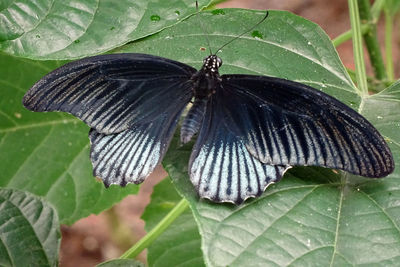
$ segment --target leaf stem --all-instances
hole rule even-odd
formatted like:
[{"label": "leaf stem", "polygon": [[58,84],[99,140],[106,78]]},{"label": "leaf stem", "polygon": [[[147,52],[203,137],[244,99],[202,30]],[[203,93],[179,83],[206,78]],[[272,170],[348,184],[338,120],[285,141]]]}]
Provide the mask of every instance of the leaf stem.
[{"label": "leaf stem", "polygon": [[370,11],[373,23],[376,24],[378,22],[381,11],[386,0],[375,0],[373,4]]},{"label": "leaf stem", "polygon": [[189,206],[187,199],[182,198],[180,202],[147,234],[133,246],[122,255],[120,257],[121,259],[134,258],[142,251],[150,245],[158,236],[162,234],[169,225]]},{"label": "leaf stem", "polygon": [[[332,41],[334,46],[336,47],[349,40],[352,38],[352,30],[349,30],[341,34],[334,39]],[[361,26],[361,30],[362,34],[364,34],[368,32],[370,27],[370,25],[366,24],[362,24]]]},{"label": "leaf stem", "polygon": [[[385,0],[376,0],[371,8],[372,23],[376,24],[379,18],[380,13],[383,7]],[[350,40],[352,36],[352,32],[353,31],[349,30],[345,32],[336,37],[336,38],[332,40],[334,46],[336,47],[348,40]],[[361,30],[362,34],[366,34],[370,29],[370,25],[368,24],[361,24]]]},{"label": "leaf stem", "polygon": [[363,54],[363,50],[361,33],[361,29],[359,17],[358,6],[357,0],[348,0],[349,9],[351,25],[352,29],[352,35],[354,55],[356,75],[357,82],[359,93],[363,96],[368,95],[368,90],[365,65]]},{"label": "leaf stem", "polygon": [[358,0],[359,5],[360,17],[361,21],[370,25],[369,30],[363,34],[364,39],[370,59],[370,61],[374,71],[376,79],[381,80],[386,79],[386,72],[377,36],[376,24],[374,23],[373,18],[371,14],[371,9],[370,5],[369,0]]},{"label": "leaf stem", "polygon": [[387,76],[390,81],[394,80],[394,69],[393,64],[392,47],[393,19],[393,17],[389,10],[385,10],[385,48],[386,68]]}]

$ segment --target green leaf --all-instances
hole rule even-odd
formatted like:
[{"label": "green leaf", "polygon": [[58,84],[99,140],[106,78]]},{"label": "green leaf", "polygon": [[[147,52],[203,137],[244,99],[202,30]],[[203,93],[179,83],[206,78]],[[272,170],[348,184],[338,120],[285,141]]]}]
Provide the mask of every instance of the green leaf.
[{"label": "green leaf", "polygon": [[57,266],[58,254],[61,237],[57,214],[53,207],[43,199],[29,193],[10,189],[0,188],[0,266]]},{"label": "green leaf", "polygon": [[69,115],[55,112],[47,113],[34,113],[27,110],[22,106],[21,101],[26,90],[37,80],[60,64],[56,62],[30,61],[0,54],[0,178],[0,186],[25,190],[44,197],[56,207],[61,223],[70,224],[93,213],[98,213],[110,207],[127,195],[137,193],[138,187],[134,185],[130,185],[124,188],[113,186],[107,189],[93,178],[89,154],[88,126]]},{"label": "green leaf", "polygon": [[[179,22],[185,18],[195,13],[195,1],[189,0],[157,1],[139,0],[122,0],[118,1],[106,0],[85,1],[73,0],[69,1],[55,0],[35,0],[31,1],[21,0],[16,0],[0,5],[0,50],[17,56],[35,59],[72,59],[102,53],[134,40],[147,36]],[[199,7],[207,6],[210,0],[199,0]]]},{"label": "green leaf", "polygon": [[131,259],[118,259],[114,260],[111,260],[97,265],[96,267],[143,267],[146,265],[142,263],[142,262]]},{"label": "green leaf", "polygon": [[[293,80],[307,84],[337,97],[345,103],[355,108],[359,105],[360,101],[354,86],[329,39],[320,27],[309,21],[285,11],[270,11],[267,20],[250,33],[233,42],[218,53],[224,62],[220,70],[220,74],[231,73],[269,75]],[[199,26],[199,21],[208,22],[204,25],[207,29],[212,51],[214,52],[221,46],[247,29],[265,16],[265,11],[256,11],[236,9],[222,9],[203,13],[198,17],[192,17],[180,23],[157,34],[114,50],[113,52],[133,52],[157,55],[184,62],[197,68],[201,67],[204,58],[208,56],[209,52],[206,39],[202,30]]]},{"label": "green leaf", "polygon": [[[200,237],[197,225],[190,210],[185,210],[170,226],[148,249],[147,259],[149,266],[204,266],[203,256],[200,247]],[[146,223],[145,229],[148,233],[164,216],[166,216],[181,199],[171,182],[169,177],[158,184],[154,188],[150,204],[147,206],[142,218]]]},{"label": "green leaf", "polygon": [[[384,179],[368,179],[322,168],[302,167],[294,168],[277,184],[270,187],[259,199],[247,201],[244,205],[214,204],[204,200],[199,200],[187,174],[187,168],[191,149],[190,145],[179,147],[178,140],[174,138],[163,164],[172,178],[179,192],[189,201],[201,234],[203,254],[208,266],[234,266],[261,265],[265,266],[300,265],[335,266],[369,264],[395,266],[400,259],[399,203],[400,191],[398,171]],[[362,113],[383,133],[391,145],[397,164],[399,164],[399,128],[387,132],[384,125],[391,129],[398,123],[399,96],[391,92],[397,89],[389,89],[378,96],[362,96],[356,91],[328,37],[318,26],[290,13],[271,11],[268,19],[253,32],[225,47],[219,55],[223,60],[222,73],[247,73],[282,77],[308,84],[333,96]],[[202,65],[202,59],[208,55],[206,40],[201,37],[201,30],[195,27],[197,21],[191,18],[172,28],[123,48],[117,51],[141,52],[165,56],[198,67]],[[262,18],[264,12],[225,9],[201,15],[202,19],[213,27],[209,37],[213,51],[242,32],[248,26]],[[389,102],[380,105],[368,105],[382,98]],[[384,115],[391,111],[391,116]]]}]

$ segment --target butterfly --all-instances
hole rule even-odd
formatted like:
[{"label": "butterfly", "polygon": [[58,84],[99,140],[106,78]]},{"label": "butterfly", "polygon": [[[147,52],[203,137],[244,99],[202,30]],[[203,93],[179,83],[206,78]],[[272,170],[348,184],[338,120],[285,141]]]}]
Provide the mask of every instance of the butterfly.
[{"label": "butterfly", "polygon": [[23,99],[23,106],[32,111],[63,111],[75,115],[90,127],[89,137],[91,144],[90,156],[93,166],[93,174],[102,179],[106,187],[116,183],[124,187],[127,183],[140,184],[163,159],[185,108],[190,107],[180,127],[181,144],[187,143],[196,136],[188,167],[190,179],[200,197],[209,199],[215,202],[229,202],[240,204],[248,198],[261,195],[267,186],[280,180],[286,170],[293,166],[320,166],[347,171],[353,174],[374,178],[388,176],[394,169],[393,158],[389,148],[380,134],[367,120],[355,111],[329,95],[301,83],[274,77],[251,75],[232,74],[219,75],[219,69],[222,65],[222,59],[216,55],[220,49],[205,58],[200,71],[180,62],[154,55],[130,53],[101,55],[86,58],[69,63],[47,74],[28,90]]}]

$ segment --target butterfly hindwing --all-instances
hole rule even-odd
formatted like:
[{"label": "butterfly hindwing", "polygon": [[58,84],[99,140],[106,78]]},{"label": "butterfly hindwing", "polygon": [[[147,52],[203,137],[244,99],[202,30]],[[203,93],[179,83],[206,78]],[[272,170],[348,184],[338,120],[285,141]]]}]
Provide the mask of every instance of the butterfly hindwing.
[{"label": "butterfly hindwing", "polygon": [[202,198],[207,198],[217,202],[231,202],[239,204],[248,198],[258,196],[263,192],[268,185],[279,180],[288,167],[279,165],[274,166],[261,163],[258,159],[252,156],[248,151],[243,139],[230,130],[229,122],[226,118],[226,112],[223,108],[223,104],[224,100],[217,90],[216,94],[212,96],[209,100],[206,113],[196,142],[194,146],[189,165],[189,171],[191,180],[193,184]]},{"label": "butterfly hindwing", "polygon": [[24,97],[23,104],[32,111],[64,111],[75,115],[99,133],[110,134],[120,132],[139,122],[150,121],[170,106],[185,101],[191,92],[185,84],[196,70],[189,66],[179,62],[151,55],[128,53],[130,54],[115,54],[95,56],[69,63],[46,75],[29,90]]},{"label": "butterfly hindwing", "polygon": [[282,79],[263,76],[239,75],[222,75],[222,85],[224,94],[229,96],[229,101],[224,102],[233,129],[238,134],[244,136],[247,149],[255,157],[265,164],[280,165],[313,165],[339,169],[355,174],[370,177],[381,177],[385,176],[393,171],[394,165],[390,150],[379,133],[366,119],[344,104],[322,92],[302,84]]},{"label": "butterfly hindwing", "polygon": [[139,184],[148,176],[162,159],[167,149],[177,125],[179,119],[183,110],[186,105],[182,103],[180,106],[174,106],[158,116],[153,120],[138,124],[122,132],[109,135],[102,134],[93,129],[90,130],[89,136],[91,143],[91,159],[93,166],[93,172],[94,176],[100,177],[106,186],[113,184],[119,184],[123,186],[129,183]]}]

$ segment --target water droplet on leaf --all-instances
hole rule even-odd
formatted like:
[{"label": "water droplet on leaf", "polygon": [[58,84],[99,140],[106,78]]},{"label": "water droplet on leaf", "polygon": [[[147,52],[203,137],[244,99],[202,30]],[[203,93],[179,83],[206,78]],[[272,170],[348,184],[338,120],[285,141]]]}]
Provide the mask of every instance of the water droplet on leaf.
[{"label": "water droplet on leaf", "polygon": [[157,15],[153,15],[149,18],[153,21],[160,21],[161,17]]},{"label": "water droplet on leaf", "polygon": [[256,30],[251,33],[252,37],[256,38],[257,39],[263,39],[263,35],[258,31]]},{"label": "water droplet on leaf", "polygon": [[215,9],[217,10],[213,10],[211,13],[214,15],[225,15],[225,12],[221,9]]}]

